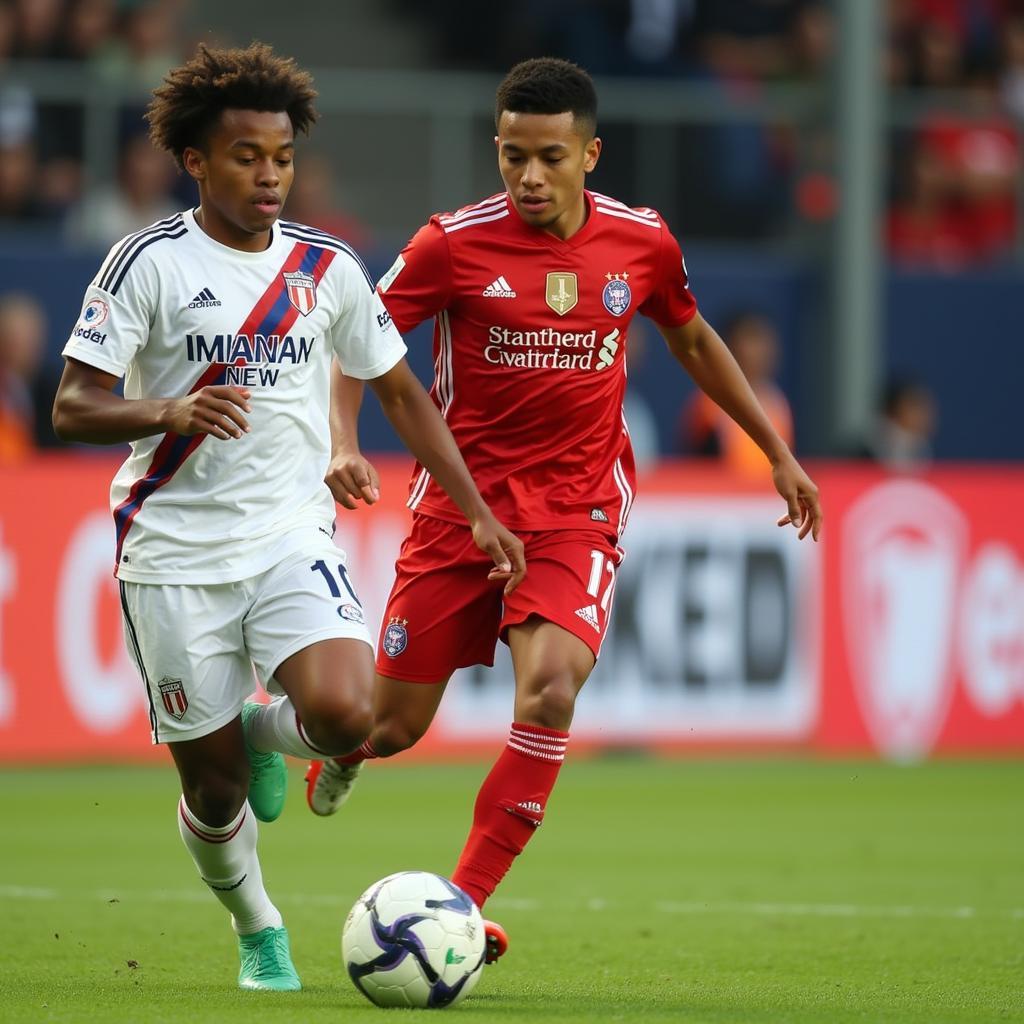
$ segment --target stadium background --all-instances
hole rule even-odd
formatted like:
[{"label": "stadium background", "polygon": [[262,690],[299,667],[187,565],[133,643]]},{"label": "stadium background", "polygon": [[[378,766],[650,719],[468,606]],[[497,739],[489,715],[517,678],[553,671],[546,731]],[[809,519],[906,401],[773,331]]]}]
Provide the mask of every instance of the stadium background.
[{"label": "stadium background", "polygon": [[[105,490],[118,456],[106,450],[58,450],[46,423],[62,345],[99,258],[114,238],[192,200],[189,186],[138,143],[140,109],[164,70],[201,40],[234,44],[260,37],[312,68],[323,118],[299,154],[299,194],[285,212],[353,240],[377,275],[430,212],[455,208],[499,189],[491,142],[493,89],[512,60],[548,51],[580,61],[598,77],[604,155],[590,185],[630,203],[659,208],[682,241],[697,299],[712,324],[752,311],[770,323],[778,348],[774,378],[793,413],[796,449],[820,483],[829,523],[817,548],[773,527],[778,508],[765,474],[731,469],[723,458],[695,458],[683,436],[693,389],[642,324],[631,339],[630,407],[644,466],[606,653],[582,700],[574,733],[582,746],[691,751],[783,751],[869,754],[904,760],[941,752],[1020,754],[1024,748],[1024,435],[1018,420],[1024,237],[1021,125],[1024,114],[1024,6],[1011,0],[835,0],[621,0],[537,2],[497,11],[480,4],[308,0],[300,10],[263,2],[31,0],[0,5],[0,363],[8,440],[0,457],[0,760],[19,762],[162,758],[147,747],[145,698],[121,645]],[[371,399],[364,410],[364,447],[380,454],[386,500],[379,510],[340,516],[340,532],[368,606],[380,613],[404,524],[405,459]],[[420,755],[469,756],[492,750],[507,726],[510,686],[507,658],[492,673],[464,672]],[[881,418],[881,395],[900,382],[924,398],[916,436],[894,435]],[[430,374],[429,328],[410,335],[413,365]],[[33,443],[17,444],[18,419],[32,420]]]}]

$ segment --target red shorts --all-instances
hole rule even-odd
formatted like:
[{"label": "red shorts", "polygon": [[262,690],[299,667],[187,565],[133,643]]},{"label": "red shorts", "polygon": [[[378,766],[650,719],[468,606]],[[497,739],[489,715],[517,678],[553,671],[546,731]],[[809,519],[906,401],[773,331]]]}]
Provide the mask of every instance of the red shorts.
[{"label": "red shorts", "polygon": [[381,626],[377,654],[377,671],[384,676],[415,682],[445,681],[455,669],[477,664],[493,665],[496,640],[505,640],[508,628],[525,622],[532,614],[552,622],[583,640],[597,658],[609,619],[616,571],[623,555],[611,536],[598,530],[570,530],[517,532],[525,547],[527,575],[514,592],[503,601],[503,581],[488,581],[487,575],[494,562],[474,544],[469,526],[415,514],[412,530],[403,544],[396,566],[396,577]]}]

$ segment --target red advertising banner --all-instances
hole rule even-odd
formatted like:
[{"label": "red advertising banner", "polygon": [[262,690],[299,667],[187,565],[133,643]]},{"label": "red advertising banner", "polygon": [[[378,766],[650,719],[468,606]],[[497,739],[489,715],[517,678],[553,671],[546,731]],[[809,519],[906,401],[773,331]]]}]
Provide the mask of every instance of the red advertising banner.
[{"label": "red advertising banner", "polygon": [[[663,465],[643,479],[624,543],[628,555],[617,577],[613,619],[601,659],[578,704],[573,743],[671,749],[795,749],[916,759],[934,753],[1024,754],[1024,470],[956,467],[913,478],[894,478],[869,468],[831,462],[813,467],[828,519],[822,543],[815,547],[774,525],[782,505],[767,485],[744,484],[702,463]],[[0,761],[135,760],[158,755],[149,744],[146,695],[123,644],[117,588],[112,575],[113,532],[106,492],[116,464],[108,457],[52,456],[17,469],[0,469]],[[379,621],[409,514],[404,507],[408,462],[382,461],[383,502],[371,509],[339,513],[338,536],[371,621]],[[506,734],[512,706],[511,665],[501,644],[494,669],[463,670],[453,680],[434,726],[414,754],[453,756],[489,749]]]}]

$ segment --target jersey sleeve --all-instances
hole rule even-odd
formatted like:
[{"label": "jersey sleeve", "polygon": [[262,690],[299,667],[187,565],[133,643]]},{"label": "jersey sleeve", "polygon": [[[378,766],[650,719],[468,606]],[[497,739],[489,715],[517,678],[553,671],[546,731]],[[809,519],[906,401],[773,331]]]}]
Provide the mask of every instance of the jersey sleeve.
[{"label": "jersey sleeve", "polygon": [[63,356],[75,359],[115,376],[122,377],[133,359],[146,343],[156,315],[159,297],[159,277],[153,263],[144,257],[134,261],[127,272],[108,285],[112,276],[105,271],[121,249],[120,241],[113,248],[85,294],[81,313],[62,352]]},{"label": "jersey sleeve", "polygon": [[377,290],[400,331],[405,332],[435,315],[447,306],[452,294],[452,272],[450,252],[446,235],[435,218],[420,229],[401,252],[390,269],[380,280]]},{"label": "jersey sleeve", "polygon": [[690,289],[685,261],[678,243],[667,227],[662,226],[661,241],[654,287],[650,295],[639,308],[640,312],[658,324],[668,327],[682,326],[690,321],[697,312],[697,305]]},{"label": "jersey sleeve", "polygon": [[381,376],[393,367],[403,358],[407,351],[404,341],[362,267],[353,260],[345,260],[342,267],[345,276],[341,312],[331,328],[331,345],[346,376],[366,380]]}]

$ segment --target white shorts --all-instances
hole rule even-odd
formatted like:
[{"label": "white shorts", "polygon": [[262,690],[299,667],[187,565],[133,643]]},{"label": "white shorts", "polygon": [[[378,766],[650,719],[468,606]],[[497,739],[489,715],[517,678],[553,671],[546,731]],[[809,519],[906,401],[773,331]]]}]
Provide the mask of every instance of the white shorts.
[{"label": "white shorts", "polygon": [[199,585],[120,583],[123,624],[126,644],[148,690],[152,738],[154,743],[186,741],[210,734],[237,717],[246,697],[254,691],[254,674],[270,693],[282,693],[273,673],[288,657],[316,642],[334,638],[355,638],[374,648],[356,592],[345,568],[345,554],[324,536],[260,574],[234,583]]}]

